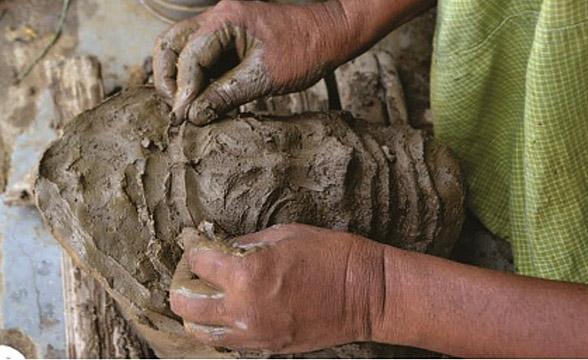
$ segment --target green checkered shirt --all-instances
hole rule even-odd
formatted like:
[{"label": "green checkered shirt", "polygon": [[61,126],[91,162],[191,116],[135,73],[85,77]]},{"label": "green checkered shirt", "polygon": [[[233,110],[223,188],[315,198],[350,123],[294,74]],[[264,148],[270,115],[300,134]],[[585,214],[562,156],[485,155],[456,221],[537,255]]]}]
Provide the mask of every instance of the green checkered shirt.
[{"label": "green checkered shirt", "polygon": [[588,283],[588,0],[439,0],[437,29],[434,48],[431,97],[436,133],[443,143],[449,145],[461,161],[469,184],[469,204],[472,210],[490,230],[512,244],[517,271],[522,274],[546,278]]}]

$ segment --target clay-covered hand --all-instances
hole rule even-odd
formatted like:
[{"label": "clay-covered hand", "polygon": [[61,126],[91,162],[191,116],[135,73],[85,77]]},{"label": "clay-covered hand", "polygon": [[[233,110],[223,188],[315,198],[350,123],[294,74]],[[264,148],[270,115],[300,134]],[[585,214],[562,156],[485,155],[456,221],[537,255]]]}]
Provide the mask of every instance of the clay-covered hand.
[{"label": "clay-covered hand", "polygon": [[187,261],[197,279],[180,265],[174,279],[171,291],[171,309],[183,318],[186,330],[197,342],[236,349],[254,349],[277,353],[305,352],[345,343],[371,340],[372,320],[382,309],[384,276],[383,271],[383,245],[355,235],[300,224],[276,225],[260,232],[233,239],[232,245],[218,244],[199,236],[195,230],[186,235],[194,241],[191,249],[187,249],[182,261]]},{"label": "clay-covered hand", "polygon": [[282,94],[307,88],[319,80],[331,69],[343,61],[339,53],[349,46],[344,46],[347,32],[344,11],[338,2],[300,6],[224,0],[210,10],[193,18],[177,23],[159,37],[155,45],[153,64],[155,85],[158,91],[173,108],[174,123],[179,123],[186,119],[198,125],[203,125],[242,104],[267,95]]}]

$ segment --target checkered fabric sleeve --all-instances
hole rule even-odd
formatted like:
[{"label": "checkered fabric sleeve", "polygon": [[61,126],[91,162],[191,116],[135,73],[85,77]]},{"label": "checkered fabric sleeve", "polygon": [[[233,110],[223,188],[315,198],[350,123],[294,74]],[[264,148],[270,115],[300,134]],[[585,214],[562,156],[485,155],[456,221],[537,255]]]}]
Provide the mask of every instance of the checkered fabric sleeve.
[{"label": "checkered fabric sleeve", "polygon": [[512,243],[517,271],[522,274],[552,279],[588,283],[588,0],[439,0],[432,70],[431,99],[437,137],[450,147],[462,162],[470,190],[469,207],[490,230]]}]

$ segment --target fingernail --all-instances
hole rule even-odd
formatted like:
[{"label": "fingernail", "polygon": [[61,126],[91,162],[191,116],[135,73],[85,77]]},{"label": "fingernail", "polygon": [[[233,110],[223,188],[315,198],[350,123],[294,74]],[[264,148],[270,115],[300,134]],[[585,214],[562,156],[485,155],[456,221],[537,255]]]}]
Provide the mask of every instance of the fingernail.
[{"label": "fingernail", "polygon": [[187,112],[188,114],[188,120],[195,125],[200,126],[206,125],[216,119],[218,116],[214,109],[214,105],[209,102],[205,101],[203,102],[199,102],[192,104]]},{"label": "fingernail", "polygon": [[218,339],[225,335],[229,332],[228,328],[221,326],[206,326],[191,322],[185,322],[185,326],[190,330],[196,331],[208,334],[212,337]]},{"label": "fingernail", "polygon": [[235,326],[240,329],[242,330],[246,330],[248,329],[248,325],[243,321],[235,321]]},{"label": "fingernail", "polygon": [[192,290],[185,286],[180,287],[171,291],[175,294],[180,295],[190,299],[220,299],[224,298],[225,294],[209,287],[202,286],[196,291]]}]

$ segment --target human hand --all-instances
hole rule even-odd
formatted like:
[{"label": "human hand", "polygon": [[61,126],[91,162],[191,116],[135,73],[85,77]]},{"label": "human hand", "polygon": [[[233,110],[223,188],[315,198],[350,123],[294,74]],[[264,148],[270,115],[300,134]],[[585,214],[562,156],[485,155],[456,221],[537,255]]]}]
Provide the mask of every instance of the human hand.
[{"label": "human hand", "polygon": [[[181,235],[193,241],[193,246],[185,252],[182,262],[188,261],[190,268],[179,265],[172,284],[170,301],[172,310],[183,318],[187,333],[200,343],[237,349],[253,349],[279,353],[307,352],[345,343],[370,340],[373,313],[381,310],[384,295],[383,246],[356,235],[299,224],[276,225],[260,232],[233,239],[233,246],[211,242],[190,228]],[[194,280],[192,272],[199,278]]]},{"label": "human hand", "polygon": [[[240,105],[264,96],[288,93],[309,87],[325,76],[327,72],[345,60],[339,53],[350,46],[344,46],[347,39],[346,18],[339,2],[299,6],[224,0],[209,11],[190,19],[177,23],[159,37],[156,41],[153,60],[154,78],[156,89],[172,107],[173,123],[177,124],[186,119],[198,125],[203,125]],[[235,63],[230,57],[231,52],[236,52],[236,66],[229,70]]]}]

